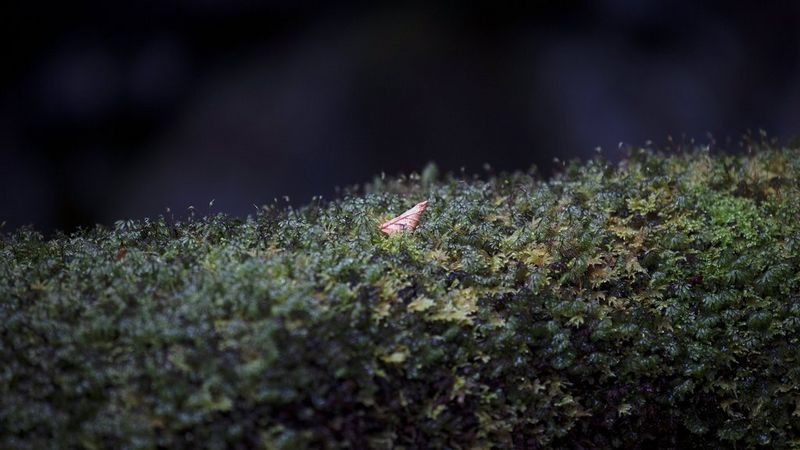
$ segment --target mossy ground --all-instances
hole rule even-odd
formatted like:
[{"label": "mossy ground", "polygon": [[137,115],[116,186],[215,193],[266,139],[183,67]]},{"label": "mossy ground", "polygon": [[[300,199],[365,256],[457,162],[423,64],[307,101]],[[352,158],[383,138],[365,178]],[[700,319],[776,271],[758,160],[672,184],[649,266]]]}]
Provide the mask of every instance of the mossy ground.
[{"label": "mossy ground", "polygon": [[[674,154],[635,150],[618,166],[599,159],[572,165],[549,181],[522,172],[484,180],[437,177],[435,171],[392,180],[376,179],[363,193],[294,210],[268,207],[246,220],[219,215],[174,222],[163,218],[128,221],[46,239],[28,228],[4,234],[0,243],[0,448],[339,448],[575,448],[800,446],[800,150],[763,146],[749,155],[725,156],[700,149]],[[414,235],[383,236],[376,225],[426,198],[431,203]]]}]

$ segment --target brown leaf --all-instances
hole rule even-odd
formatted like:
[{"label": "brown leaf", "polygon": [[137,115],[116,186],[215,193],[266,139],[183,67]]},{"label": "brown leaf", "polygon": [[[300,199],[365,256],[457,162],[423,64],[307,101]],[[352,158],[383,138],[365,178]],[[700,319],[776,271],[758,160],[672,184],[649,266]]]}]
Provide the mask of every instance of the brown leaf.
[{"label": "brown leaf", "polygon": [[403,232],[413,232],[418,225],[422,214],[427,207],[428,201],[423,201],[400,215],[380,225],[380,230],[387,235]]}]

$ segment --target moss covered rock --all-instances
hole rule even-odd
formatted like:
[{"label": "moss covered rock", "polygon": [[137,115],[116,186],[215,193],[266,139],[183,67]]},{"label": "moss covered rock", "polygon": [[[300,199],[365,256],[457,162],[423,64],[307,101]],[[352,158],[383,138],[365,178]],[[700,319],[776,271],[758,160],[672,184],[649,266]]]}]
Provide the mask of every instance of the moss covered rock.
[{"label": "moss covered rock", "polygon": [[[1,448],[438,448],[754,447],[800,446],[800,150],[763,148],[747,156],[715,155],[701,149],[675,155],[635,149],[619,166],[596,160],[568,166],[561,175],[545,181],[523,173],[480,179],[437,178],[434,169],[406,178],[374,181],[364,191],[333,202],[316,202],[298,210],[270,207],[245,220],[220,215],[174,222],[164,219],[129,221],[46,239],[28,228],[4,234],[0,240],[0,442]],[[430,204],[416,233],[386,237],[376,225],[426,198]]]}]

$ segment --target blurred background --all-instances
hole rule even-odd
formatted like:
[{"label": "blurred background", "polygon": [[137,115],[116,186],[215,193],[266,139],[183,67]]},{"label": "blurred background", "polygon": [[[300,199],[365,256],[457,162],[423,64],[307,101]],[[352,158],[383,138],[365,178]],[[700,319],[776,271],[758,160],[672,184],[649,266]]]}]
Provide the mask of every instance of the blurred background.
[{"label": "blurred background", "polygon": [[484,162],[499,170],[526,170],[534,163],[545,176],[554,169],[553,158],[590,157],[599,145],[611,160],[620,157],[619,144],[665,143],[669,134],[706,140],[709,132],[720,142],[760,128],[787,139],[798,134],[800,120],[800,2],[608,0],[528,3],[405,2],[401,4],[297,1],[179,0],[151,2],[88,2],[18,1],[0,6],[3,60],[0,76],[0,219],[6,232],[28,223],[45,232],[163,214],[167,206],[179,216],[191,205],[204,214],[214,198],[212,211],[243,215],[286,195],[297,206],[314,196],[335,197],[336,187],[369,181],[375,174],[417,171],[432,160],[444,171],[481,172]]}]

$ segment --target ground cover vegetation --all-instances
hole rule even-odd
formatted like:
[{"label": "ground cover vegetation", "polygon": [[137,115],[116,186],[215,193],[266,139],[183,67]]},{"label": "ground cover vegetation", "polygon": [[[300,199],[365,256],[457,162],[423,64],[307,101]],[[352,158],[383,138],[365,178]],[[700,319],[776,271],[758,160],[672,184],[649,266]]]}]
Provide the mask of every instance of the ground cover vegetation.
[{"label": "ground cover vegetation", "polygon": [[[730,155],[700,147],[677,152],[634,149],[619,165],[600,158],[568,165],[554,178],[542,179],[532,172],[477,178],[437,174],[434,165],[413,176],[377,178],[362,189],[332,201],[317,200],[299,209],[271,205],[244,219],[218,215],[130,220],[46,238],[29,227],[4,233],[0,239],[0,448],[597,448],[620,447],[699,448],[800,447],[800,150],[789,146],[754,144],[749,152]],[[416,232],[386,237],[376,226],[424,199],[430,203]]]}]

